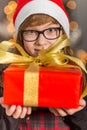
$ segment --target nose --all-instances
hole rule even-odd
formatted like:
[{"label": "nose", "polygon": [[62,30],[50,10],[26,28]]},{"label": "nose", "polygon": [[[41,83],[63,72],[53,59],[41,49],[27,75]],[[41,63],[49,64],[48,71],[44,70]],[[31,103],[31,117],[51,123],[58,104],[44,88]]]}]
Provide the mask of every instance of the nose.
[{"label": "nose", "polygon": [[42,33],[41,33],[38,38],[36,42],[36,44],[44,46],[42,45],[45,45],[47,42],[47,40]]}]

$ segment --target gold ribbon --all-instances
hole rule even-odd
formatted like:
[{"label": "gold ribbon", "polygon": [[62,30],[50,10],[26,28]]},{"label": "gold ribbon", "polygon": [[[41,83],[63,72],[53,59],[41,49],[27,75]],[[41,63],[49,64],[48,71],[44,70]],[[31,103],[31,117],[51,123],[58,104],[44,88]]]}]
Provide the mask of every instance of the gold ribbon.
[{"label": "gold ribbon", "polygon": [[[60,65],[64,67],[78,67],[82,68],[85,72],[86,74],[87,72],[87,70],[86,70],[84,65],[82,61],[79,59],[75,57],[70,56],[65,54],[64,53],[62,50],[64,47],[70,46],[70,42],[69,39],[67,39],[66,35],[62,35],[56,42],[56,43],[52,45],[52,46],[45,50],[42,50],[37,57],[33,57],[27,54],[22,47],[18,44],[14,42],[6,41],[1,42],[0,45],[0,64],[16,63],[21,64],[23,63],[24,64],[36,63],[37,65],[52,66],[56,66]],[[17,48],[21,55],[17,54],[16,54],[9,52],[9,49],[13,46],[15,46]],[[78,66],[70,65],[68,64],[68,60],[70,60],[76,63],[77,65]],[[87,96],[87,92],[86,90],[86,94]]]},{"label": "gold ribbon", "polygon": [[24,105],[29,106],[35,106],[33,107],[38,106],[38,94],[39,80],[39,72],[38,74],[39,70],[39,66],[35,64],[32,64],[32,65],[28,67],[25,71],[24,76]]},{"label": "gold ribbon", "polygon": [[[14,63],[12,64],[17,63],[15,64],[19,63],[18,64],[24,63],[25,64],[29,64],[33,62],[35,62],[37,64],[41,65],[48,66],[63,65],[67,67],[68,65],[66,61],[65,63],[65,60],[69,60],[68,59],[74,62],[80,67],[87,73],[87,70],[86,70],[84,65],[82,61],[79,59],[78,58],[67,55],[64,54],[62,50],[64,47],[69,46],[70,46],[70,42],[67,38],[66,35],[63,35],[59,38],[58,39],[54,45],[45,50],[42,50],[37,57],[33,57],[27,54],[22,47],[18,44],[17,43],[8,41],[4,41],[0,43],[0,64],[5,64]],[[11,47],[11,46],[15,46],[17,48],[21,55],[12,53],[8,51]]]}]

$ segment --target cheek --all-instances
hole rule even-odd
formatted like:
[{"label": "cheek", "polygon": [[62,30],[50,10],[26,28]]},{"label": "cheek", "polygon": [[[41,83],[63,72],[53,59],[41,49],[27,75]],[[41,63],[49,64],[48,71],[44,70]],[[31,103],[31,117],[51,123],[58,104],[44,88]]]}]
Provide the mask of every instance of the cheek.
[{"label": "cheek", "polygon": [[24,43],[24,47],[26,51],[31,51],[32,47],[32,44],[26,43]]},{"label": "cheek", "polygon": [[24,48],[32,48],[33,46],[33,44],[32,43],[24,42]]},{"label": "cheek", "polygon": [[51,41],[49,46],[50,46],[54,44],[55,44],[56,40],[53,40]]},{"label": "cheek", "polygon": [[48,41],[48,43],[44,45],[44,49],[46,49],[53,45],[56,41],[57,40],[50,40],[52,41]]}]

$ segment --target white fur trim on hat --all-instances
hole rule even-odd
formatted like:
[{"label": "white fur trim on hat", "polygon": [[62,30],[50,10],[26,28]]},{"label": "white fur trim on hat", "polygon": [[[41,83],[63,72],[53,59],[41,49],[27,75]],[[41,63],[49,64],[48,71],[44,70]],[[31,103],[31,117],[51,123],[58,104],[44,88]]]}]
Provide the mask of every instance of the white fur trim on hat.
[{"label": "white fur trim on hat", "polygon": [[19,26],[23,23],[23,22],[26,18],[33,14],[39,14],[37,13],[41,14],[39,13],[43,14],[46,14],[56,19],[62,26],[67,36],[69,37],[69,21],[67,16],[61,7],[57,5],[57,4],[53,2],[48,0],[44,0],[44,3],[43,0],[36,0],[34,1],[35,0],[31,1],[25,5],[23,7],[19,12],[16,18],[15,22],[15,26],[17,33],[18,31]]}]

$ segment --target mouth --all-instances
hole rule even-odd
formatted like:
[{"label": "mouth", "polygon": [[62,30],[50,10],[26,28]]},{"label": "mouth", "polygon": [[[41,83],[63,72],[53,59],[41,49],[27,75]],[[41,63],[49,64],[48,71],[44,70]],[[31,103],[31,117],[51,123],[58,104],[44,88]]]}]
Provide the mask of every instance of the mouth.
[{"label": "mouth", "polygon": [[35,56],[39,56],[38,55],[41,50],[42,49],[34,49],[35,53]]},{"label": "mouth", "polygon": [[40,49],[35,49],[34,48],[35,52],[40,52],[42,50]]},{"label": "mouth", "polygon": [[38,56],[39,52],[43,49],[43,46],[35,46],[34,50],[35,54],[35,56]]},{"label": "mouth", "polygon": [[34,51],[38,53],[44,48],[41,46],[37,47],[36,46],[34,50],[36,50]]}]

